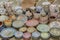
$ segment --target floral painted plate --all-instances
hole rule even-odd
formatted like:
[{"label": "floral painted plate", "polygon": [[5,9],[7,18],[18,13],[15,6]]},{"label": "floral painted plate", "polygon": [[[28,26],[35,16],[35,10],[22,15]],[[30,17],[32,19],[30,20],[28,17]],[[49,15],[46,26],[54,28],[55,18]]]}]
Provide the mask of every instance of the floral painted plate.
[{"label": "floral painted plate", "polygon": [[5,28],[1,31],[0,35],[4,38],[12,37],[16,31],[14,28]]}]

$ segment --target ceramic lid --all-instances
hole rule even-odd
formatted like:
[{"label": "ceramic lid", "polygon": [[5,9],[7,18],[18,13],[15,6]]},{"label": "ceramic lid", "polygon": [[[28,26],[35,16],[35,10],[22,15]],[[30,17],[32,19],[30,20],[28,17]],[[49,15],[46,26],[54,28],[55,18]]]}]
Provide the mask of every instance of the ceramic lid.
[{"label": "ceramic lid", "polygon": [[32,20],[28,20],[26,23],[27,26],[35,26],[39,24],[39,22],[37,20],[33,19]]},{"label": "ceramic lid", "polygon": [[37,30],[41,31],[42,32],[47,32],[51,29],[50,28],[47,24],[40,24],[37,26]]},{"label": "ceramic lid", "polygon": [[32,33],[32,37],[40,37],[40,33],[36,31]]},{"label": "ceramic lid", "polygon": [[23,26],[24,24],[24,22],[22,21],[13,21],[13,22],[12,26],[16,28],[19,28]]},{"label": "ceramic lid", "polygon": [[48,39],[50,36],[50,34],[48,33],[41,33],[41,37],[44,39]]},{"label": "ceramic lid", "polygon": [[28,32],[27,32],[23,34],[23,37],[26,38],[30,38],[31,36],[32,35]]},{"label": "ceramic lid", "polygon": [[17,31],[14,35],[16,36],[14,37],[21,38],[23,36],[23,32],[21,32]]},{"label": "ceramic lid", "polygon": [[5,28],[1,31],[0,35],[5,38],[12,37],[16,31],[14,28]]},{"label": "ceramic lid", "polygon": [[51,22],[49,25],[51,29],[53,27],[60,28],[60,22],[56,21]]},{"label": "ceramic lid", "polygon": [[50,35],[56,36],[60,36],[60,29],[58,28],[52,28],[49,32],[52,34]]}]

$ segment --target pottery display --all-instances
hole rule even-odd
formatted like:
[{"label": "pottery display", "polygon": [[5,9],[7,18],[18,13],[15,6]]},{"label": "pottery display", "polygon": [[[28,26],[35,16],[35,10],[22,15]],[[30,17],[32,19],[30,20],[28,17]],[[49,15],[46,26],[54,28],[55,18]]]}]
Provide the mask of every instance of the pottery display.
[{"label": "pottery display", "polygon": [[[60,40],[60,4],[59,4],[58,0],[0,0],[0,40]],[[58,3],[56,3],[57,1]]]}]

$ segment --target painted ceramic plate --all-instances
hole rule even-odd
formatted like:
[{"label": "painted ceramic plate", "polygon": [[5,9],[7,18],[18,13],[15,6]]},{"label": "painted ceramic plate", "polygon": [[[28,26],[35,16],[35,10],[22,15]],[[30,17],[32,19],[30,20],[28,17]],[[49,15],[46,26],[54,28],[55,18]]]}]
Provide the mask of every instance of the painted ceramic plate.
[{"label": "painted ceramic plate", "polygon": [[13,27],[18,28],[22,27],[24,24],[24,22],[22,21],[14,21],[12,25]]},{"label": "painted ceramic plate", "polygon": [[51,29],[50,28],[48,25],[44,24],[41,24],[37,26],[37,30],[41,31],[42,32],[47,32]]},{"label": "painted ceramic plate", "polygon": [[0,35],[5,38],[12,37],[16,31],[14,28],[5,28],[1,31]]},{"label": "painted ceramic plate", "polygon": [[51,29],[53,27],[60,28],[60,22],[56,21],[51,22],[49,25]]},{"label": "painted ceramic plate", "polygon": [[49,32],[50,32],[52,36],[60,36],[60,29],[56,28],[52,28]]},{"label": "painted ceramic plate", "polygon": [[39,24],[39,21],[34,19],[30,20],[29,19],[26,23],[27,26],[35,26]]}]

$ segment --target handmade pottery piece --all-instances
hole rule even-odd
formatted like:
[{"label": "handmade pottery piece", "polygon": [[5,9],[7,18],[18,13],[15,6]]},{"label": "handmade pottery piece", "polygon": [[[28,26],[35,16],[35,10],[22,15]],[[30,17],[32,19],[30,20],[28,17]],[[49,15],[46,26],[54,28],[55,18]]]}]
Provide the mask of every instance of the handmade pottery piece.
[{"label": "handmade pottery piece", "polygon": [[5,28],[1,31],[0,35],[4,38],[8,38],[13,36],[16,31],[14,28]]},{"label": "handmade pottery piece", "polygon": [[23,40],[30,40],[31,34],[28,32],[27,32],[23,34]]},{"label": "handmade pottery piece", "polygon": [[40,34],[40,33],[36,31],[32,33],[32,40],[39,40]]},{"label": "handmade pottery piece", "polygon": [[47,32],[51,29],[50,28],[47,24],[40,24],[37,26],[37,30],[41,32]]}]

